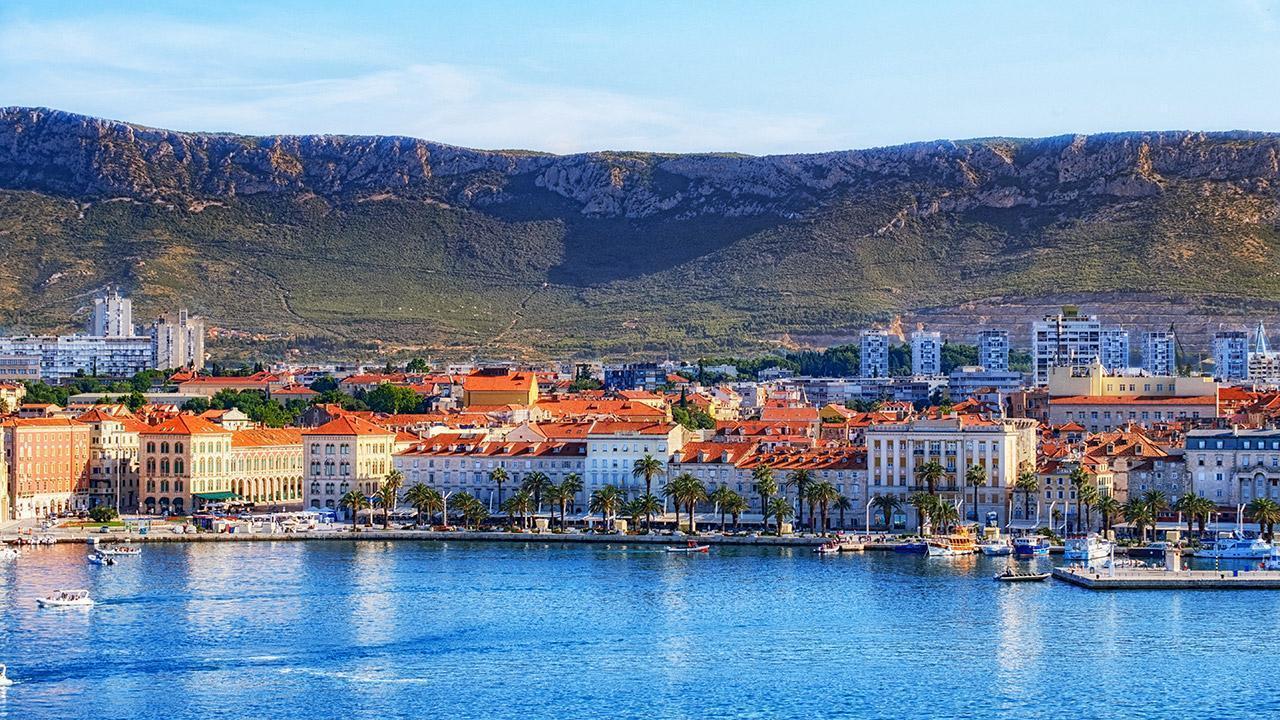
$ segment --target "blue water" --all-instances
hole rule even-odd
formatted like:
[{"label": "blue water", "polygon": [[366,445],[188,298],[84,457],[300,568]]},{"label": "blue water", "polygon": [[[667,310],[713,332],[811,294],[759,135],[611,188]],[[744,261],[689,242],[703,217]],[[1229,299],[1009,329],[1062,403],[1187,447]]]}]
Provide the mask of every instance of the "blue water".
[{"label": "blue water", "polygon": [[[1056,582],[1008,586],[989,579],[1006,560],[929,558],[881,553],[824,557],[788,549],[717,549],[708,556],[673,556],[643,548],[528,544],[286,542],[152,546],[110,568],[88,565],[80,546],[30,549],[18,562],[0,564],[0,657],[18,682],[0,697],[0,718],[573,718],[700,718],[1143,717],[1274,717],[1280,710],[1275,664],[1280,657],[1280,593],[1236,591],[1092,593]],[[34,599],[61,587],[88,587],[99,603],[91,610],[38,610]]]}]

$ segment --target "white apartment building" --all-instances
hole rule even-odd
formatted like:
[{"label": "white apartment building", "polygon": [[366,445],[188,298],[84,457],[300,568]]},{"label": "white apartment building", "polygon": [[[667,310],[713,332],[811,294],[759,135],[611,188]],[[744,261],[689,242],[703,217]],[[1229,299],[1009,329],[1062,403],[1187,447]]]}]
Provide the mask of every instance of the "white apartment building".
[{"label": "white apartment building", "polygon": [[1187,434],[1184,449],[1188,478],[1192,491],[1211,500],[1220,506],[1230,507],[1262,497],[1280,501],[1280,430],[1234,430],[1193,430]]},{"label": "white apartment building", "polygon": [[[650,455],[666,465],[674,454],[682,448],[686,440],[684,427],[673,423],[617,422],[596,422],[587,434],[586,473],[584,479],[588,493],[606,485],[613,485],[635,495],[645,492],[645,478],[633,478],[632,473],[635,461]],[[665,473],[653,479],[653,491],[655,495],[666,479]]]},{"label": "white apartment building", "polygon": [[204,318],[191,316],[186,309],[181,309],[176,312],[163,315],[152,323],[150,333],[154,346],[156,367],[167,369],[187,368],[197,371],[204,369],[205,360],[204,343],[206,330]]},{"label": "white apartment building", "polygon": [[1008,331],[1000,329],[981,330],[977,336],[977,347],[978,351],[977,364],[989,372],[1008,371],[1009,367],[1009,354],[1010,348]]},{"label": "white apartment building", "polygon": [[865,329],[860,332],[860,375],[864,378],[883,378],[889,376],[889,333],[884,330]]},{"label": "white apartment building", "polygon": [[22,363],[28,368],[32,362],[38,362],[40,379],[52,383],[62,382],[82,375],[125,378],[154,367],[154,357],[151,339],[146,337],[68,335],[64,336],[22,336],[0,337],[0,358],[5,358],[8,363]]},{"label": "white apartment building", "polygon": [[1102,328],[1097,316],[1081,315],[1075,307],[1065,307],[1056,315],[1050,315],[1032,324],[1031,345],[1032,349],[1033,379],[1035,384],[1044,385],[1048,382],[1049,368],[1066,366],[1085,368],[1096,358],[1100,356],[1100,347]]},{"label": "white apartment building", "polygon": [[913,375],[930,377],[942,375],[942,364],[941,353],[943,341],[940,333],[935,331],[916,330],[910,334],[912,369]]},{"label": "white apartment building", "polygon": [[1142,334],[1142,369],[1152,375],[1165,376],[1175,375],[1177,370],[1176,363],[1176,337],[1172,330],[1166,331],[1147,331]]},{"label": "white apartment building", "polygon": [[965,485],[964,479],[967,469],[974,464],[984,467],[988,479],[987,485],[978,489],[978,517],[980,522],[988,512],[996,512],[1002,526],[1009,520],[1007,506],[1009,491],[1024,463],[1033,467],[1036,460],[1036,421],[1027,419],[987,419],[969,415],[954,415],[941,418],[923,419],[908,423],[871,425],[865,432],[867,448],[867,498],[882,494],[898,495],[904,502],[912,492],[925,491],[927,486],[917,477],[918,468],[935,460],[944,468],[945,475],[933,489],[946,500],[962,502],[961,517],[973,518],[973,490]]},{"label": "white apartment building", "polygon": [[1123,370],[1130,366],[1130,337],[1128,332],[1120,327],[1102,329],[1099,335],[1099,357],[1104,367],[1113,372]]},{"label": "white apartment building", "polygon": [[118,337],[133,337],[135,333],[132,315],[132,304],[130,299],[120,295],[117,288],[111,288],[105,293],[94,298],[92,313],[86,327],[86,334],[97,336]]},{"label": "white apartment building", "polygon": [[[498,512],[502,501],[518,489],[527,476],[536,472],[543,473],[553,484],[560,484],[568,475],[575,474],[586,484],[585,467],[587,446],[585,442],[536,441],[532,442],[488,441],[486,433],[444,433],[418,443],[394,455],[394,467],[404,475],[406,488],[420,482],[443,493],[466,492],[486,503],[491,512]],[[574,498],[570,510],[586,508],[591,492],[585,489]],[[505,471],[507,478],[500,491],[491,474],[498,469]]]}]

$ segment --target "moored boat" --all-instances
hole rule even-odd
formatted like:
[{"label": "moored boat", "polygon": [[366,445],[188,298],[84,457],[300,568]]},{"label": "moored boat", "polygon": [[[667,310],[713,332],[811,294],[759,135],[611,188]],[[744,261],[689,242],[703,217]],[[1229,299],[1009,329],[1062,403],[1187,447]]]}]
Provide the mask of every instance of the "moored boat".
[{"label": "moored boat", "polygon": [[830,554],[836,554],[840,552],[840,544],[833,540],[824,543],[814,549],[814,553],[823,555]]},{"label": "moored boat", "polygon": [[1258,538],[1250,539],[1238,538],[1233,535],[1216,538],[1212,545],[1198,550],[1193,555],[1197,558],[1258,560],[1270,557],[1272,553],[1272,546],[1264,540]]},{"label": "moored boat", "polygon": [[75,590],[60,590],[48,596],[37,599],[37,604],[43,608],[55,608],[88,607],[94,604],[87,590],[79,589]]},{"label": "moored boat", "polygon": [[966,531],[961,530],[950,535],[932,538],[927,543],[927,554],[932,557],[948,557],[974,554],[978,552],[978,548],[973,536]]},{"label": "moored boat", "polygon": [[110,556],[136,556],[141,554],[141,549],[135,546],[126,544],[117,544],[103,547],[97,552]]},{"label": "moored boat", "polygon": [[893,550],[898,553],[915,554],[927,554],[928,550],[928,544],[923,541],[914,541],[910,542],[895,544]]},{"label": "moored boat", "polygon": [[1002,582],[1038,582],[1043,581],[1049,578],[1051,573],[1045,573],[1023,572],[1010,569],[1007,569],[1001,573],[994,576],[993,579]]},{"label": "moored boat", "polygon": [[979,548],[983,555],[988,556],[1007,556],[1013,554],[1013,547],[1004,541],[994,541],[981,544]]},{"label": "moored boat", "polygon": [[1049,539],[1042,536],[1023,536],[1014,539],[1013,550],[1015,555],[1021,557],[1029,557],[1039,555],[1045,555],[1049,554],[1050,544]]},{"label": "moored boat", "polygon": [[1093,532],[1085,536],[1072,537],[1066,540],[1064,551],[1065,560],[1090,561],[1105,558],[1111,555],[1114,544]]},{"label": "moored boat", "polygon": [[1163,558],[1171,543],[1161,541],[1159,542],[1153,542],[1141,547],[1132,547],[1127,549],[1126,553],[1128,557]]}]

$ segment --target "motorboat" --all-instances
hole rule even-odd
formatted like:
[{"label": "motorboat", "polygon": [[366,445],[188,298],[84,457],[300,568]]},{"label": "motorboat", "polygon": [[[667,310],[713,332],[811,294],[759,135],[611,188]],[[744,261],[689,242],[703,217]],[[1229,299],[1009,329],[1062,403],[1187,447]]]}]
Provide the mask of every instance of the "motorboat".
[{"label": "motorboat", "polygon": [[1001,573],[993,576],[993,580],[1001,582],[1041,582],[1049,578],[1052,573],[1039,573],[1022,571],[1018,571],[1011,569],[1007,569]]},{"label": "motorboat", "polygon": [[87,561],[92,564],[111,566],[115,564],[116,562],[114,558],[100,551],[91,553],[87,557]]},{"label": "motorboat", "polygon": [[931,557],[948,557],[974,554],[978,552],[978,548],[973,536],[967,532],[960,531],[950,535],[932,538],[927,543],[927,555]]},{"label": "motorboat", "polygon": [[1261,538],[1247,539],[1227,536],[1217,538],[1211,546],[1197,550],[1194,554],[1195,558],[1258,560],[1268,558],[1272,553],[1272,546]]},{"label": "motorboat", "polygon": [[1004,541],[994,541],[980,544],[979,547],[982,554],[986,556],[1010,556],[1013,552],[1013,547]]},{"label": "motorboat", "polygon": [[1267,570],[1280,570],[1280,546],[1273,546],[1270,553],[1266,559],[1262,564],[1262,569]]},{"label": "motorboat", "polygon": [[1086,536],[1080,536],[1069,538],[1065,541],[1064,559],[1086,562],[1109,557],[1114,549],[1114,544],[1108,540],[1094,533],[1090,533]]},{"label": "motorboat", "polygon": [[87,590],[79,589],[75,590],[60,590],[36,601],[40,608],[58,608],[89,607],[94,604]]},{"label": "motorboat", "polygon": [[0,560],[16,560],[20,555],[19,551],[15,548],[5,545],[0,545]]},{"label": "motorboat", "polygon": [[895,552],[909,554],[918,554],[923,555],[928,553],[928,543],[922,540],[896,544],[893,548]]},{"label": "motorboat", "polygon": [[1166,553],[1170,546],[1170,543],[1162,541],[1149,543],[1147,546],[1128,548],[1126,552],[1128,557],[1160,558],[1164,558]]},{"label": "motorboat", "polygon": [[1023,557],[1028,557],[1040,555],[1049,555],[1050,543],[1047,537],[1040,536],[1033,536],[1029,535],[1015,538],[1013,545],[1013,551],[1016,556]]},{"label": "motorboat", "polygon": [[5,664],[0,663],[0,687],[7,687],[13,685],[15,682],[7,677],[7,668]]},{"label": "motorboat", "polygon": [[110,556],[136,556],[141,554],[141,549],[135,546],[126,544],[117,544],[103,547],[99,550],[102,554]]},{"label": "motorboat", "polygon": [[865,550],[865,544],[859,540],[851,539],[843,539],[838,542],[838,548],[839,552],[861,552]]},{"label": "motorboat", "polygon": [[665,548],[666,552],[671,553],[708,553],[710,545],[699,545],[690,540],[686,546],[670,546]]},{"label": "motorboat", "polygon": [[840,543],[833,540],[824,543],[815,548],[814,552],[821,555],[832,554],[836,554],[840,552]]}]

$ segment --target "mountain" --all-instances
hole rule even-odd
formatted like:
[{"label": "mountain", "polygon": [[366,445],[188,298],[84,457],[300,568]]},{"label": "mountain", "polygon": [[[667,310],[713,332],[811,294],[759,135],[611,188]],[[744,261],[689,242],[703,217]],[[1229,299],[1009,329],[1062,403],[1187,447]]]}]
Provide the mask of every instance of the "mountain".
[{"label": "mountain", "polygon": [[293,335],[297,344],[324,349],[378,345],[436,353],[496,356],[747,352],[785,344],[841,342],[871,322],[902,328],[923,321],[963,341],[981,323],[1023,331],[1029,319],[1060,303],[1073,302],[1137,329],[1176,324],[1187,342],[1201,343],[1210,330],[1280,313],[1280,135],[1251,132],[1144,132],[1046,138],[937,141],[875,149],[777,156],[603,152],[570,155],[469,149],[405,137],[270,136],[175,132],[45,109],[9,108],[0,111],[0,327],[10,330],[65,329],[95,288],[116,282],[133,295],[139,317],[184,303],[226,329]]}]

